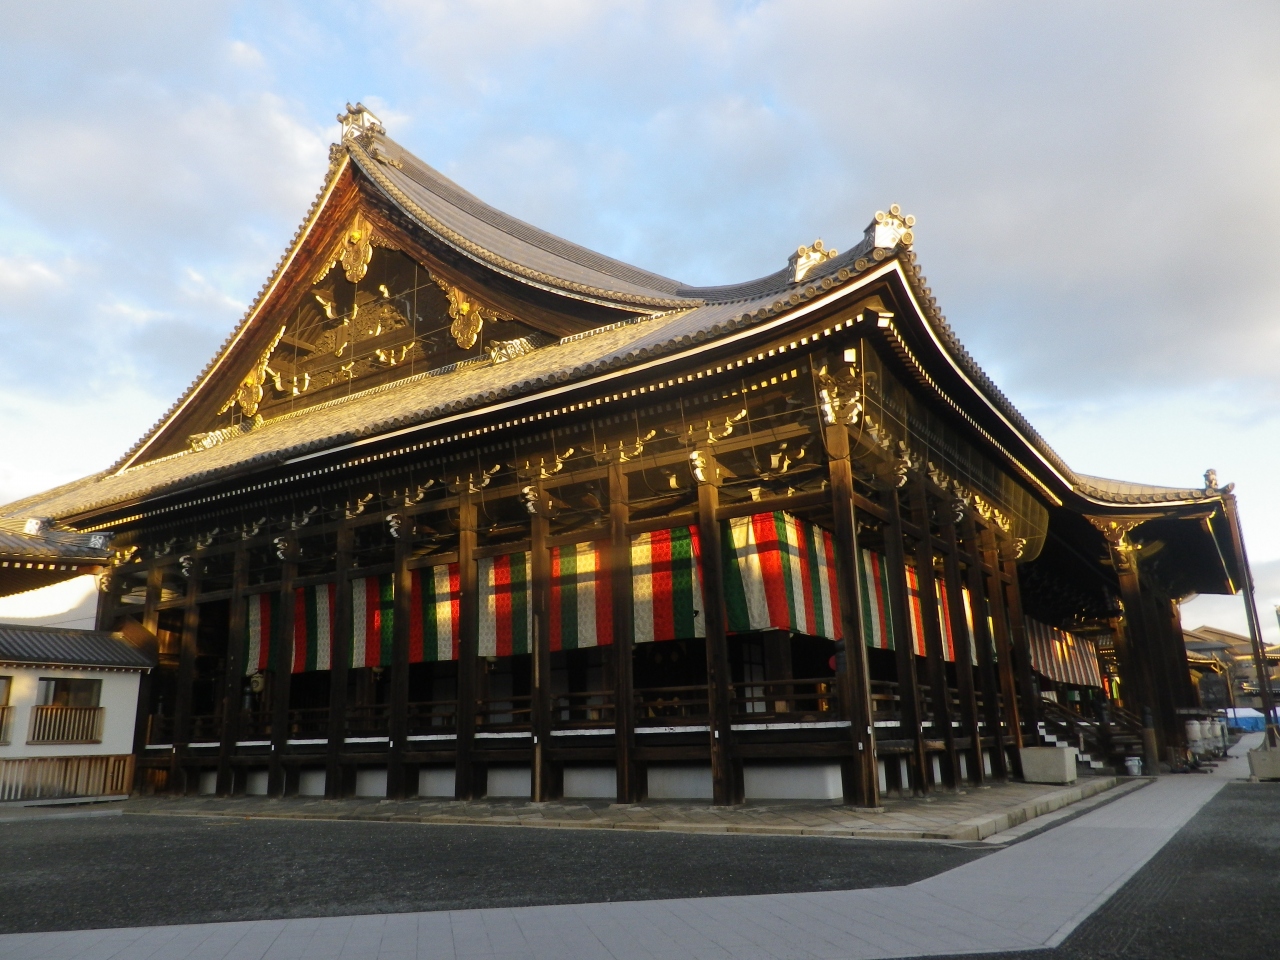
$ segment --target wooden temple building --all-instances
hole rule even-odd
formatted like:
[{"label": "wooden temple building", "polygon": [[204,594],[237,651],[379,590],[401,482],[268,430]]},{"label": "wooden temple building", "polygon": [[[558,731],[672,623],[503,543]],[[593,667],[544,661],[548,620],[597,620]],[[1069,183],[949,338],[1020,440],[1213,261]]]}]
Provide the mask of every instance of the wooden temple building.
[{"label": "wooden temple building", "polygon": [[[1196,706],[1175,602],[1193,593],[1235,593],[1249,578],[1230,488],[1167,489],[1076,474],[1017,411],[956,340],[915,261],[912,218],[891,206],[849,251],[802,246],[771,275],[735,285],[694,288],[581,248],[491,208],[395,144],[368,110],[349,106],[321,193],[253,306],[194,384],[153,429],[110,470],[0,509],[7,518],[74,535],[111,535],[97,627],[147,637],[159,666],[143,679],[135,752],[141,789],[178,792],[477,797],[704,797],[723,805],[754,797],[809,796],[875,806],[882,792],[920,793],[1018,776],[1020,747],[1037,744],[1052,725],[1085,720],[1104,754],[1108,730],[1143,725],[1161,758],[1182,747],[1181,711]],[[1100,673],[1094,642],[1109,637],[1115,675]]]}]

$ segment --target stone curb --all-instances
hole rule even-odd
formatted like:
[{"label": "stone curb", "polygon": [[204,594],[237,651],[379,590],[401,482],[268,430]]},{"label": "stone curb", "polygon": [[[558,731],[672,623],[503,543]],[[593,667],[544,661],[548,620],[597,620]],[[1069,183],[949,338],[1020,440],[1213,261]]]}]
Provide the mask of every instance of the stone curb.
[{"label": "stone curb", "polygon": [[978,841],[1111,789],[1120,781],[1115,777],[1100,777],[1043,795],[1027,802],[935,829],[898,829],[882,826],[859,828],[832,826],[807,827],[786,825],[643,821],[616,821],[603,819],[563,820],[512,816],[482,817],[448,814],[365,813],[335,810],[254,810],[245,812],[222,809],[173,810],[125,810],[134,815],[208,817],[232,817],[248,819],[332,820],[502,827],[533,827],[555,829],[585,829],[696,834],[772,836],[799,836],[864,839],[958,841]]}]

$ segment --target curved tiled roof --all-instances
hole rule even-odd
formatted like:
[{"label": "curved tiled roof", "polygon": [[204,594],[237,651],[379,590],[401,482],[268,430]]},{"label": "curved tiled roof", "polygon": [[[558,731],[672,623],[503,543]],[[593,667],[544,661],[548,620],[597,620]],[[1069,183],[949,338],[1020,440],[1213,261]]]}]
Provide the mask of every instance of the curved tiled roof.
[{"label": "curved tiled roof", "polygon": [[209,480],[509,399],[679,350],[784,312],[871,269],[897,263],[943,353],[1031,448],[1082,498],[1104,505],[1183,503],[1215,498],[1220,492],[1143,486],[1076,474],[1027,421],[963,347],[939,309],[909,249],[894,249],[883,263],[867,263],[870,239],[817,266],[801,284],[792,283],[787,269],[748,282],[716,287],[693,287],[588,250],[493,209],[380,133],[348,138],[336,149],[326,182],[290,246],[250,310],[209,366],[160,424],[120,462],[126,463],[187,401],[245,332],[314,224],[339,175],[351,163],[422,228],[477,262],[533,285],[571,296],[602,301],[651,315],[646,319],[571,337],[498,366],[470,365],[441,376],[429,372],[276,420],[209,449],[113,469],[2,508],[2,514],[65,516]]}]

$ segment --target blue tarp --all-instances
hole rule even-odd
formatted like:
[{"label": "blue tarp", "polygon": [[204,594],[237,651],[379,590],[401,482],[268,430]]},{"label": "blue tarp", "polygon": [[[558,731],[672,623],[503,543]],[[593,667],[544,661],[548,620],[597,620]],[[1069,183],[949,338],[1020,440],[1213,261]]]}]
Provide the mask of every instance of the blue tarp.
[{"label": "blue tarp", "polygon": [[[1263,731],[1265,727],[1265,716],[1261,711],[1251,708],[1229,708],[1226,712],[1228,716],[1228,728],[1248,731]],[[1277,708],[1276,713],[1277,719],[1280,719],[1280,708]]]}]

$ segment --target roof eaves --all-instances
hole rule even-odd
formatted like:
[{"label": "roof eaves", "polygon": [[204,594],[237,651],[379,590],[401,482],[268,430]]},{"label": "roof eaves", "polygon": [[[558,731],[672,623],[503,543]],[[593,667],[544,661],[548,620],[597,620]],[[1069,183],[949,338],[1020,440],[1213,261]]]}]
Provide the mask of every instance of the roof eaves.
[{"label": "roof eaves", "polygon": [[331,195],[348,163],[348,153],[331,148],[329,167],[323,184],[302,222],[267,280],[240,321],[209,362],[182,395],[160,419],[119,459],[103,475],[116,472],[130,466],[147,447],[180,412],[219,367],[250,326],[261,309],[283,278]]}]

